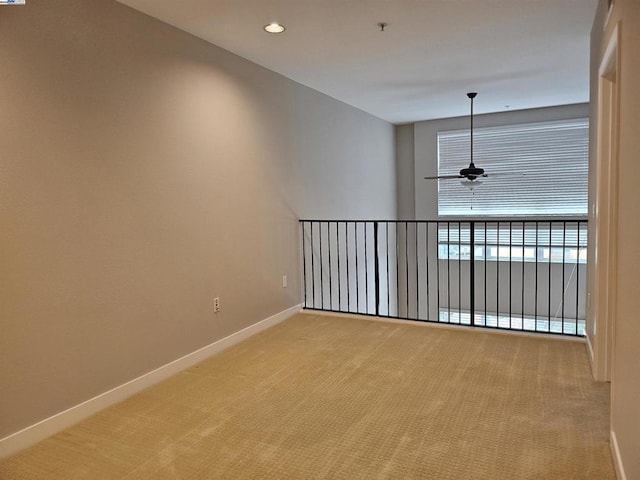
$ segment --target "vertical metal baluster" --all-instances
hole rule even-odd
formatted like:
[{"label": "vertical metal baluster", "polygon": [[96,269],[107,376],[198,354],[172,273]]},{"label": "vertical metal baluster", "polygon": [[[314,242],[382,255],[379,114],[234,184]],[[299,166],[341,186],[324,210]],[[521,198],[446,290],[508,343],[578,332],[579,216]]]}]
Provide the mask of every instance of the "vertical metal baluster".
[{"label": "vertical metal baluster", "polygon": [[538,331],[538,269],[538,256],[539,234],[539,221],[536,221],[535,224],[535,284],[535,288],[534,303],[535,301],[534,310],[534,327],[535,331]]},{"label": "vertical metal baluster", "polygon": [[419,277],[419,263],[418,244],[418,240],[419,226],[418,222],[413,222],[415,229],[415,249],[416,281],[416,320],[418,320],[420,316],[419,303],[420,290]]},{"label": "vertical metal baluster", "polygon": [[440,267],[439,246],[440,226],[441,222],[436,222],[436,272],[437,276],[436,280],[437,294],[437,321],[439,322],[441,321],[440,314],[441,296],[440,287]]},{"label": "vertical metal baluster", "polygon": [[356,293],[355,291],[356,297],[356,312],[360,314],[359,303],[359,274],[358,251],[358,223],[357,220],[354,224],[355,247],[356,271]]},{"label": "vertical metal baluster", "polygon": [[566,246],[566,221],[563,221],[563,227],[562,250],[562,286],[561,309],[561,333],[565,334],[565,294],[566,290],[565,281],[566,257],[565,258]]},{"label": "vertical metal baluster", "polygon": [[324,310],[324,280],[323,276],[324,268],[323,260],[322,243],[322,222],[319,222],[319,239],[320,245],[319,243],[320,277],[320,284],[321,304],[320,308]]},{"label": "vertical metal baluster", "polygon": [[389,222],[385,222],[386,232],[386,262],[387,284],[387,316],[391,316],[390,305],[390,279],[389,256]]},{"label": "vertical metal baluster", "polygon": [[489,326],[488,322],[487,311],[487,269],[488,247],[489,245],[487,233],[487,221],[483,222],[484,230],[484,284],[483,288],[484,292],[484,326],[487,327]]},{"label": "vertical metal baluster", "polygon": [[523,220],[522,225],[522,254],[521,258],[522,272],[522,280],[521,287],[522,285],[521,294],[521,329],[525,330],[524,329],[524,321],[525,299],[525,223]]},{"label": "vertical metal baluster", "polygon": [[345,231],[345,242],[346,264],[346,269],[347,291],[347,312],[351,312],[350,296],[351,288],[350,284],[349,249],[349,239],[348,226],[348,222],[344,221]]},{"label": "vertical metal baluster", "polygon": [[341,271],[340,252],[339,229],[339,225],[337,221],[335,222],[336,234],[336,238],[337,260],[338,284],[338,311],[342,311],[341,294]]},{"label": "vertical metal baluster", "polygon": [[303,284],[304,292],[304,304],[305,308],[308,307],[307,298],[307,284],[306,265],[305,232],[305,226],[306,222],[301,221],[302,231],[302,240],[303,262],[303,276],[304,286]]},{"label": "vertical metal baluster", "polygon": [[461,248],[461,223],[459,220],[458,225],[458,316],[459,324],[462,324],[461,305],[461,265],[462,261]]},{"label": "vertical metal baluster", "polygon": [[470,225],[470,246],[471,250],[470,265],[470,325],[475,327],[475,222],[471,220]]},{"label": "vertical metal baluster", "polygon": [[549,221],[549,243],[548,276],[548,331],[551,332],[551,305],[552,277],[551,273],[552,263],[552,248],[553,242],[552,237],[553,223]]},{"label": "vertical metal baluster", "polygon": [[500,326],[499,322],[500,314],[499,302],[500,280],[500,223],[498,220],[496,227],[497,227],[496,242],[497,253],[496,258],[496,306],[495,310],[496,314],[496,323],[498,327]]},{"label": "vertical metal baluster", "polygon": [[577,249],[576,266],[576,287],[575,322],[575,335],[578,335],[578,322],[579,300],[579,284],[580,274],[579,276],[580,268],[580,243],[581,221],[577,221],[577,232],[576,245]]},{"label": "vertical metal baluster", "polygon": [[512,284],[513,286],[512,279],[512,261],[513,239],[513,225],[511,219],[509,222],[509,328],[511,329],[513,328],[512,319]]},{"label": "vertical metal baluster", "polygon": [[400,318],[400,301],[399,280],[399,243],[398,241],[399,237],[398,232],[398,228],[399,222],[395,222],[395,245],[396,267],[396,303],[397,309],[396,316]]},{"label": "vertical metal baluster", "polygon": [[368,247],[367,249],[368,241],[368,233],[367,222],[363,222],[364,238],[365,267],[365,313],[369,314],[369,306],[368,285]]},{"label": "vertical metal baluster", "polygon": [[450,276],[450,223],[451,222],[447,221],[447,322],[451,323],[451,298],[450,291],[451,287]]},{"label": "vertical metal baluster", "polygon": [[326,222],[327,224],[327,243],[328,257],[329,289],[329,310],[333,310],[333,299],[332,280],[333,272],[332,268],[331,253],[331,247],[330,222]]},{"label": "vertical metal baluster", "polygon": [[311,238],[310,244],[311,254],[311,271],[312,279],[311,277],[312,283],[312,294],[313,308],[316,308],[316,297],[315,276],[316,278],[315,271],[315,258],[314,243],[313,226],[314,222],[310,222]]},{"label": "vertical metal baluster", "polygon": [[379,316],[380,291],[379,276],[379,265],[378,242],[378,222],[373,222],[374,232],[374,269],[375,277],[374,281],[375,287],[375,312],[376,316]]},{"label": "vertical metal baluster", "polygon": [[428,242],[429,236],[429,230],[430,222],[426,221],[425,224],[425,244],[426,266],[426,291],[427,295],[426,300],[426,314],[425,319],[428,320],[430,319],[430,304],[431,300],[429,288],[430,280],[429,257],[429,246]]},{"label": "vertical metal baluster", "polygon": [[408,249],[408,222],[405,221],[405,266],[406,286],[405,290],[406,302],[406,311],[405,318],[409,318],[409,284]]}]

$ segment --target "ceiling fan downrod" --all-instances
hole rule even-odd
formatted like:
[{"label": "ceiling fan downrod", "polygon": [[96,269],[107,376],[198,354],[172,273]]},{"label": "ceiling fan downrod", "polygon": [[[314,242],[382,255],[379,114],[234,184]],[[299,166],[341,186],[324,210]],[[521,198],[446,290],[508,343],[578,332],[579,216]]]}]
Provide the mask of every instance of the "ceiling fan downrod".
[{"label": "ceiling fan downrod", "polygon": [[467,95],[471,102],[470,121],[470,163],[468,167],[460,170],[459,175],[473,181],[478,177],[484,175],[484,169],[476,167],[473,161],[473,120],[474,116],[473,111],[473,99],[477,96],[477,92],[468,92]]},{"label": "ceiling fan downrod", "polygon": [[477,92],[470,92],[466,94],[470,100],[470,157],[470,167],[475,167],[473,160],[473,120],[474,116],[473,109],[473,103],[474,99],[477,95]]},{"label": "ceiling fan downrod", "polygon": [[488,176],[483,168],[476,167],[473,160],[473,130],[474,124],[473,99],[477,96],[477,92],[469,92],[467,95],[471,102],[470,129],[470,161],[469,166],[460,170],[458,174],[455,174],[423,177],[427,180],[437,180],[460,179],[467,181],[463,184],[471,187],[471,184],[478,185],[481,183],[478,178]]}]

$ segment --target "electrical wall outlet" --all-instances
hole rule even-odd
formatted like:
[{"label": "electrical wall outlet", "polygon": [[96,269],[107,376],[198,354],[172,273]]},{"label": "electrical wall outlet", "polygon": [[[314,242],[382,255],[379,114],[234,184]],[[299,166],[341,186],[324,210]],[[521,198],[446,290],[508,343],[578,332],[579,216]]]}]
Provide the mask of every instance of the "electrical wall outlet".
[{"label": "electrical wall outlet", "polygon": [[287,282],[287,277],[288,276],[284,275],[282,277],[282,288],[287,288],[288,283]]},{"label": "electrical wall outlet", "polygon": [[221,298],[217,297],[213,299],[213,305],[214,313],[219,313],[220,309],[220,299]]}]

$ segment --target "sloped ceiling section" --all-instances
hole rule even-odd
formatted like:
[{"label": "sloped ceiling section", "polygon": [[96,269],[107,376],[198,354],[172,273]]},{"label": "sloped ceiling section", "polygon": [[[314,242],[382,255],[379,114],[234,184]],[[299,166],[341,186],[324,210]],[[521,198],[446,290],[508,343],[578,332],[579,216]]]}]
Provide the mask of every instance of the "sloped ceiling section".
[{"label": "sloped ceiling section", "polygon": [[[467,114],[466,91],[479,91],[476,112],[483,113],[586,102],[588,98],[589,37],[598,0],[179,0],[119,0],[119,1],[303,84],[393,123],[402,123]],[[267,34],[261,27],[273,21],[283,23],[288,29],[280,35]],[[380,21],[389,24],[383,32],[377,25]]]}]

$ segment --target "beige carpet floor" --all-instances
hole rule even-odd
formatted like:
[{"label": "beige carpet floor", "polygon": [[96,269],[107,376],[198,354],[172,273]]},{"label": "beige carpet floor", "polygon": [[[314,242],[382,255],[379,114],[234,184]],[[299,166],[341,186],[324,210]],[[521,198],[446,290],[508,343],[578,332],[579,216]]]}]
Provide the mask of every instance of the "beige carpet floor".
[{"label": "beige carpet floor", "polygon": [[608,443],[608,385],[592,381],[585,349],[581,343],[425,326],[300,314],[21,453],[0,462],[1,480],[146,479],[494,479],[615,479]]}]

